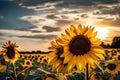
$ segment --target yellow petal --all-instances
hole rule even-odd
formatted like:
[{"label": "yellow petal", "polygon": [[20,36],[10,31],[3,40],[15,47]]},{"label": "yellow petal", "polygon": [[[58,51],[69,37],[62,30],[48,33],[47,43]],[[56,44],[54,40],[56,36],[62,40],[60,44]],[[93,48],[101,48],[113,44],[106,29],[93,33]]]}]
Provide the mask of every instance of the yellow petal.
[{"label": "yellow petal", "polygon": [[92,46],[91,51],[95,53],[99,53],[104,54],[105,52],[104,48],[103,48],[100,46]]},{"label": "yellow petal", "polygon": [[82,30],[82,26],[83,25],[79,24],[77,30],[77,34],[80,35]]},{"label": "yellow petal", "polygon": [[63,65],[64,64],[68,63],[72,58],[73,56],[73,54],[68,54],[68,55],[64,57]]},{"label": "yellow petal", "polygon": [[64,41],[66,40],[63,41],[62,39],[58,38],[56,40],[59,45],[64,45],[62,46],[68,45],[68,42],[70,41]]},{"label": "yellow petal", "polygon": [[62,69],[61,71],[64,75],[67,71],[67,69],[68,65],[65,65]]},{"label": "yellow petal", "polygon": [[61,38],[66,40],[70,40],[70,37],[66,35],[62,34],[61,33]]},{"label": "yellow petal", "polygon": [[57,67],[56,72],[59,73],[61,72],[64,67],[65,66],[61,64],[61,65]]},{"label": "yellow petal", "polygon": [[80,72],[82,69],[82,63],[83,59],[82,61],[81,56],[77,56],[76,64],[77,70],[78,71]]},{"label": "yellow petal", "polygon": [[62,61],[59,59],[57,59],[53,64],[53,65],[52,69],[56,70],[57,67],[61,65]]},{"label": "yellow petal", "polygon": [[48,64],[50,64],[56,60],[57,60],[58,56],[57,58],[57,55],[53,56],[51,56],[48,61]]},{"label": "yellow petal", "polygon": [[93,59],[89,56],[89,52],[88,54],[85,54],[84,56],[87,61],[88,64],[93,67],[94,65],[94,61],[95,63],[94,59]]},{"label": "yellow petal", "polygon": [[93,60],[98,60],[98,57],[92,52],[90,52],[89,55]]},{"label": "yellow petal", "polygon": [[82,29],[82,34],[85,34],[87,32],[88,28],[88,27],[83,26],[85,27]]},{"label": "yellow petal", "polygon": [[99,54],[95,53],[95,55],[99,57],[100,59],[105,60],[105,58],[103,54]]},{"label": "yellow petal", "polygon": [[91,37],[95,38],[97,34],[97,32],[93,32],[95,33],[91,33],[90,35],[86,35],[90,38],[93,38]]},{"label": "yellow petal", "polygon": [[71,25],[70,30],[73,32],[77,35],[76,29],[75,26]]},{"label": "yellow petal", "polygon": [[72,70],[72,69],[76,64],[76,55],[74,55],[72,59],[69,61],[68,66],[68,72]]},{"label": "yellow petal", "polygon": [[90,35],[93,31],[94,28],[89,28],[91,29],[88,29],[84,35],[86,36]]}]

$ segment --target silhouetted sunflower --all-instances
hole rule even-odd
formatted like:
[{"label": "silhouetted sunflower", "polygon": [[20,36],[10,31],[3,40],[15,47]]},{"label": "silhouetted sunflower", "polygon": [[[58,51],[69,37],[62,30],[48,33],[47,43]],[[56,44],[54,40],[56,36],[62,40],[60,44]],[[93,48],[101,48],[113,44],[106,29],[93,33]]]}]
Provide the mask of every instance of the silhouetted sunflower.
[{"label": "silhouetted sunflower", "polygon": [[54,70],[52,71],[57,72],[68,72],[68,73],[72,71],[74,67],[77,71],[80,71],[85,68],[86,63],[87,63],[91,66],[94,67],[94,64],[98,64],[98,59],[102,58],[102,59],[104,58],[103,53],[104,55],[104,49],[100,46],[101,42],[99,38],[95,38],[97,34],[97,32],[93,32],[94,28],[90,27],[82,27],[80,24],[76,29],[72,24],[70,28],[71,29],[67,29],[65,30],[66,36],[65,34],[61,34],[61,38],[57,38],[55,41],[51,42],[51,47],[48,48],[52,51],[48,54],[51,55],[49,59],[49,63],[53,64],[53,68]]},{"label": "silhouetted sunflower", "polygon": [[7,68],[7,64],[6,66],[4,58],[3,59],[0,59],[0,72],[5,72]]},{"label": "silhouetted sunflower", "polygon": [[112,58],[116,61],[120,61],[120,53],[118,51],[117,54]]},{"label": "silhouetted sunflower", "polygon": [[2,52],[4,56],[5,61],[13,63],[13,64],[18,60],[19,56],[18,50],[15,48],[17,48],[19,47],[15,44],[17,43],[11,43],[11,41],[6,42],[5,44],[3,44],[2,48],[3,48]]}]

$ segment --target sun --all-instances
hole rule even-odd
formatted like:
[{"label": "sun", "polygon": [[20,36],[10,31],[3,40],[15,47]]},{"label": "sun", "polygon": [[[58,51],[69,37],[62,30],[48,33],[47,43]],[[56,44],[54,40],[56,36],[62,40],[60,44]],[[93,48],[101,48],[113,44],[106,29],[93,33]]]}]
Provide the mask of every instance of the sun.
[{"label": "sun", "polygon": [[96,37],[100,38],[101,40],[105,40],[108,35],[108,29],[104,28],[97,27],[96,26],[95,31],[99,32],[98,33]]}]

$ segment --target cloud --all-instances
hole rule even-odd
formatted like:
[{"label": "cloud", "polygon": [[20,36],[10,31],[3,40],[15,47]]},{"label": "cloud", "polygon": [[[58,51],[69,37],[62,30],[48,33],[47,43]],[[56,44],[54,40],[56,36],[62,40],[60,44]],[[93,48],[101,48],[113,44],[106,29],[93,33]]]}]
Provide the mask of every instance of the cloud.
[{"label": "cloud", "polygon": [[95,18],[105,20],[107,21],[111,21],[115,19],[112,17],[108,17],[100,16]]},{"label": "cloud", "polygon": [[0,33],[0,36],[4,36],[4,34],[2,33]]},{"label": "cloud", "polygon": [[112,6],[114,7],[109,7],[101,9],[101,13],[104,14],[112,14],[113,15],[120,14],[120,6]]},{"label": "cloud", "polygon": [[120,27],[119,21],[120,23],[120,18],[115,19],[117,20],[104,20],[106,19],[96,22],[95,24],[103,26],[113,26]]},{"label": "cloud", "polygon": [[54,0],[33,0],[35,1],[31,0],[16,0],[14,1],[25,6],[34,6],[43,4],[48,3],[61,2],[57,5],[55,6],[60,7],[67,7],[73,5],[71,6],[80,5],[91,5],[92,3],[92,1],[90,0],[73,0],[75,1],[71,0],[58,0],[60,1]]},{"label": "cloud", "polygon": [[56,7],[60,7],[69,8],[73,8],[79,6],[89,6],[93,4],[91,0],[73,0],[75,1],[71,0],[63,0],[62,2],[56,5]]},{"label": "cloud", "polygon": [[21,38],[25,38],[38,39],[52,39],[57,37],[57,35],[33,35],[29,36],[17,36]]},{"label": "cloud", "polygon": [[31,30],[32,33],[42,33],[44,31],[35,30]]},{"label": "cloud", "polygon": [[72,22],[72,20],[55,20],[57,21],[56,24],[57,25],[64,25],[68,24]]},{"label": "cloud", "polygon": [[88,18],[89,17],[88,14],[81,14],[81,18]]},{"label": "cloud", "polygon": [[97,2],[98,4],[98,2],[104,4],[109,4],[118,3],[120,1],[116,0],[93,0],[94,4],[95,3]]},{"label": "cloud", "polygon": [[103,4],[98,4],[95,6],[94,7],[96,10],[93,11],[93,15],[120,15],[120,5],[119,7],[120,3],[116,3],[116,4],[107,5]]},{"label": "cloud", "polygon": [[16,2],[25,6],[33,6],[43,4],[45,3],[56,2],[56,0],[33,0],[35,1],[31,0],[16,0]]},{"label": "cloud", "polygon": [[43,29],[47,30],[45,31],[47,32],[60,31],[60,28],[56,27],[43,26]]},{"label": "cloud", "polygon": [[47,15],[46,18],[53,19],[58,19],[60,17],[58,17],[54,14],[50,14],[52,15]]},{"label": "cloud", "polygon": [[9,1],[0,1],[0,29],[19,29],[30,28],[30,26],[34,26],[34,25],[27,21],[23,20],[20,19],[21,15],[22,16],[33,14],[33,10],[31,10],[23,8],[17,4],[13,2]]}]

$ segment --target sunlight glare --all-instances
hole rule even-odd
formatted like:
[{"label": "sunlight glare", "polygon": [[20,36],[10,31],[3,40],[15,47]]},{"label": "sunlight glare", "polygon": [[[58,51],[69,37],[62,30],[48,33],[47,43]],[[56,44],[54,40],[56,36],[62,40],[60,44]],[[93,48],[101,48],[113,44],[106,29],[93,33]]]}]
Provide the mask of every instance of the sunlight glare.
[{"label": "sunlight glare", "polygon": [[100,38],[101,40],[105,40],[105,39],[108,35],[108,29],[104,28],[97,27],[96,26],[95,31],[99,32],[98,33],[96,37]]}]

